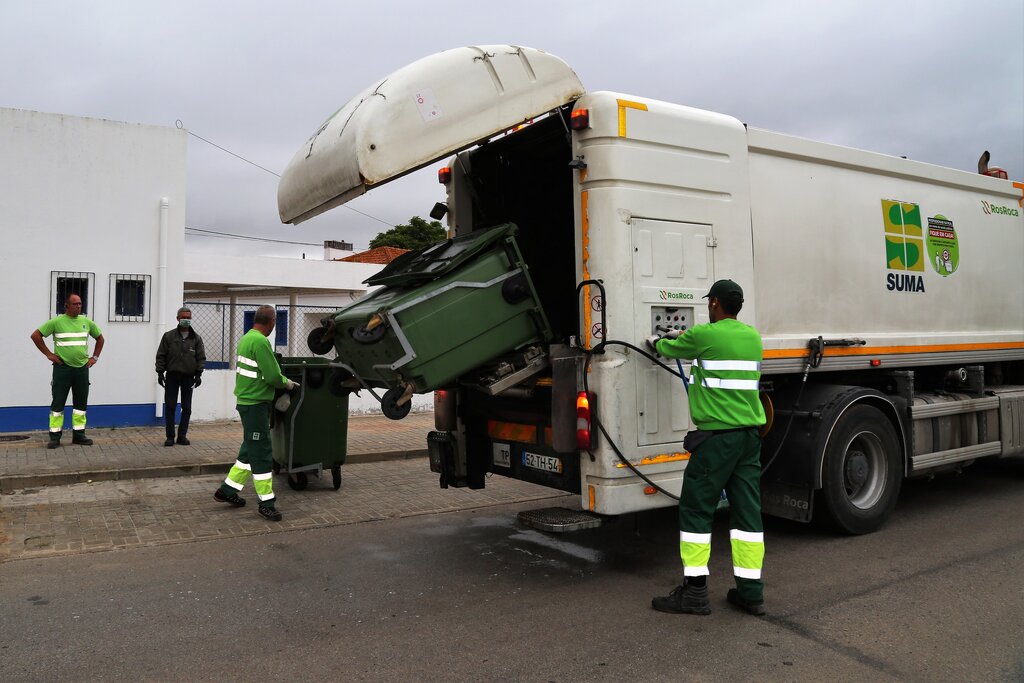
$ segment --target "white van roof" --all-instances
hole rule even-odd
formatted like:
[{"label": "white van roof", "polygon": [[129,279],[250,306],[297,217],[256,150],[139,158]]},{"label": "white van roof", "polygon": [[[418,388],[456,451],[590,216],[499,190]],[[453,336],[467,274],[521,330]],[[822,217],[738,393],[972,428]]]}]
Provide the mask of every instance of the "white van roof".
[{"label": "white van roof", "polygon": [[367,190],[464,149],[537,116],[578,99],[586,91],[571,68],[559,58],[533,48],[505,45],[486,45],[453,49],[421,59],[376,82],[342,107],[323,124],[297,152],[282,175],[277,192],[281,222],[297,224],[362,194]]}]

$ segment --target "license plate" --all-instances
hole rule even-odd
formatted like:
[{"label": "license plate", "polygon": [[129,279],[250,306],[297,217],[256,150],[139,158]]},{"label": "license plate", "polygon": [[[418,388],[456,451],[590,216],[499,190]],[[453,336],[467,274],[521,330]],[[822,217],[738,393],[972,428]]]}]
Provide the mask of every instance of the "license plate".
[{"label": "license plate", "polygon": [[493,464],[499,466],[507,468],[511,468],[511,458],[510,454],[511,448],[510,444],[498,443],[493,443]]},{"label": "license plate", "polygon": [[524,452],[522,458],[522,463],[524,466],[546,472],[562,473],[563,466],[561,460],[553,456]]}]

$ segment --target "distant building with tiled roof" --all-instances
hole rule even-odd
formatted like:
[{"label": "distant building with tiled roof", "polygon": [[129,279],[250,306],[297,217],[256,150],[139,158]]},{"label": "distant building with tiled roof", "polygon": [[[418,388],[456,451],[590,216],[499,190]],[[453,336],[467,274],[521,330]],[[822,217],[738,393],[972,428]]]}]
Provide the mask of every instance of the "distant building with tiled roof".
[{"label": "distant building with tiled roof", "polygon": [[336,261],[381,264],[388,264],[401,255],[408,252],[410,250],[387,246],[372,249],[343,258],[335,259]]}]

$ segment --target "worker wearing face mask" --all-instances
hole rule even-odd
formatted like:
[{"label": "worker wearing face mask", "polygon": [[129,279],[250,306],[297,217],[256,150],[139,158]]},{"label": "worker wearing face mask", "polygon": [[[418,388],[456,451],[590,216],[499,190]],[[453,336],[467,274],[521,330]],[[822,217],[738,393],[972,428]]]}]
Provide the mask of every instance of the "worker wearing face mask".
[{"label": "worker wearing face mask", "polygon": [[276,309],[264,304],[255,311],[253,326],[238,343],[235,394],[243,429],[243,441],[237,459],[223,483],[214,494],[214,499],[240,508],[247,502],[238,495],[251,476],[259,501],[258,514],[271,521],[280,521],[283,515],[276,509],[275,498],[272,488],[272,448],[270,432],[270,412],[276,389],[294,390],[299,384],[284,377],[268,337],[273,333],[276,320]]},{"label": "worker wearing face mask", "polygon": [[[164,334],[158,348],[155,367],[159,384],[164,387],[164,409],[166,436],[164,446],[171,447],[176,443],[180,445],[190,445],[187,435],[190,419],[193,388],[200,386],[206,358],[202,339],[191,326],[192,316],[190,309],[183,307],[177,311],[177,327]],[[180,390],[181,415],[175,440],[175,411],[178,400]]]}]

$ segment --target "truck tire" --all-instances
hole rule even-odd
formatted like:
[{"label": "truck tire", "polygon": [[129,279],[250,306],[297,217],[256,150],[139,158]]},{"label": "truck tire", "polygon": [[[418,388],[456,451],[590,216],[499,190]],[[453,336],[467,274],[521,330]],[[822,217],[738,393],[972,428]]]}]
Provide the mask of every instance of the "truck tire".
[{"label": "truck tire", "polygon": [[832,525],[845,533],[862,534],[873,532],[881,526],[894,509],[902,482],[903,469],[898,437],[895,428],[883,412],[869,405],[856,405],[843,413],[835,425],[825,447],[821,496],[824,511]]}]

